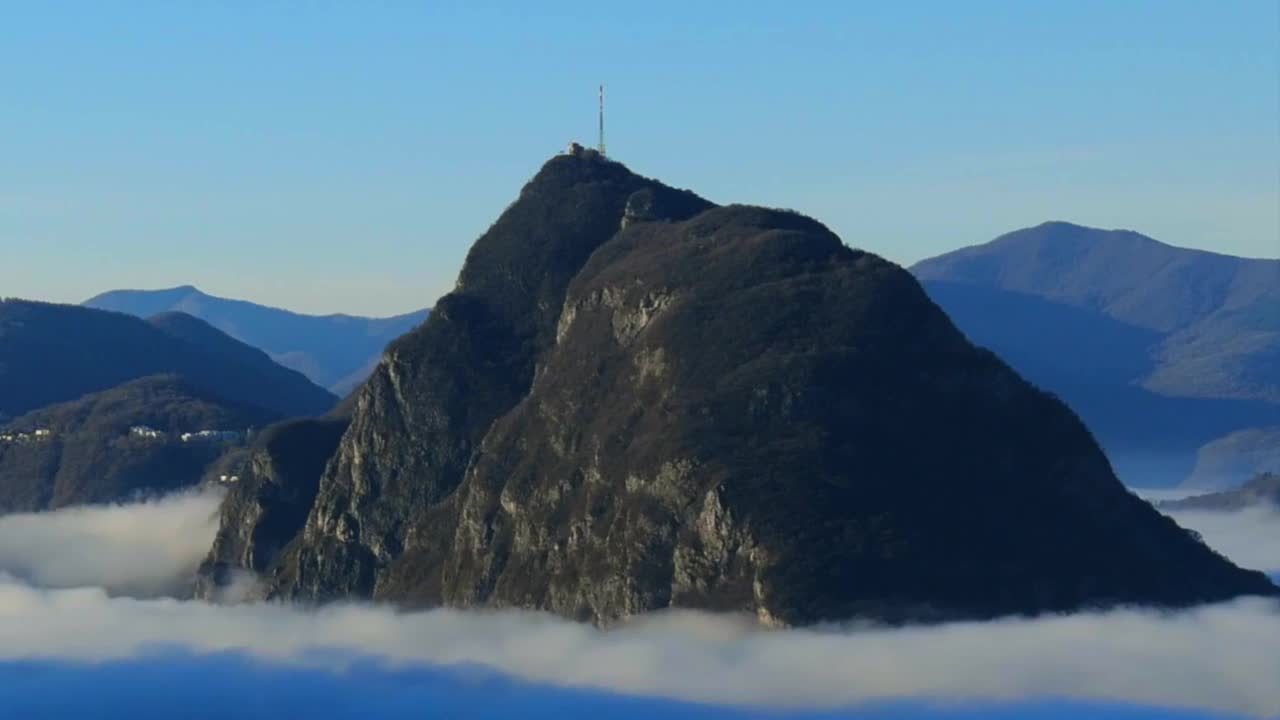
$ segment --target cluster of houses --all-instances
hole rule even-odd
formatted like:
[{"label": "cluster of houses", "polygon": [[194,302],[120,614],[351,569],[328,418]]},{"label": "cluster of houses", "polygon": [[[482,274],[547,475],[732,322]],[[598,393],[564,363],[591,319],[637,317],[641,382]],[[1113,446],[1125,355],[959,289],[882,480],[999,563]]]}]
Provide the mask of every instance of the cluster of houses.
[{"label": "cluster of houses", "polygon": [[[239,442],[250,437],[250,431],[218,430],[205,429],[193,432],[186,432],[174,436],[183,443],[208,442]],[[42,428],[29,431],[0,431],[0,443],[17,443],[43,441],[51,438],[53,434],[51,430]],[[134,437],[150,440],[165,440],[169,438],[169,434],[151,427],[138,425],[130,428],[129,434]]]},{"label": "cluster of houses", "polygon": [[[252,436],[252,431],[216,430],[207,429],[193,432],[174,434],[173,437],[183,443],[236,443],[247,439]],[[31,443],[49,440],[53,435],[53,431],[45,427],[28,431],[20,431],[12,430],[0,431],[0,443],[10,444]],[[129,436],[146,440],[165,441],[170,438],[170,434],[148,426],[139,425],[130,427]],[[234,482],[239,479],[234,477],[229,480],[224,478],[224,482]]]},{"label": "cluster of houses", "polygon": [[7,431],[0,433],[0,442],[7,443],[21,443],[42,441],[49,439],[52,435],[52,431],[48,429],[36,429],[30,432]]},{"label": "cluster of houses", "polygon": [[[176,434],[177,439],[184,443],[203,442],[239,442],[248,436],[247,432],[228,430],[213,430],[207,429],[193,432],[187,432]],[[146,426],[132,426],[130,430],[130,436],[151,440],[163,440],[168,439],[169,435],[162,431]]]},{"label": "cluster of houses", "polygon": [[147,426],[134,426],[130,428],[130,435],[136,437],[147,439],[165,439],[166,433]]}]

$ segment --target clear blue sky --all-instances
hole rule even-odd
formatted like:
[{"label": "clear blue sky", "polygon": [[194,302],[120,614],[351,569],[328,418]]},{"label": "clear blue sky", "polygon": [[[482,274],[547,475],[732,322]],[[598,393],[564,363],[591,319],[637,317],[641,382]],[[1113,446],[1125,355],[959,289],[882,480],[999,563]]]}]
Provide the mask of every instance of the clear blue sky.
[{"label": "clear blue sky", "polygon": [[665,2],[82,2],[0,2],[0,294],[74,302],[111,288],[196,284],[208,291],[313,312],[393,313],[427,305],[451,287],[467,249],[544,160],[573,138],[594,138],[596,84],[610,86],[610,153],[639,171],[712,198],[795,208],[824,220],[849,243],[906,263],[1048,219],[1135,229],[1171,243],[1251,256],[1280,257],[1280,3],[1270,0],[1123,2]]}]

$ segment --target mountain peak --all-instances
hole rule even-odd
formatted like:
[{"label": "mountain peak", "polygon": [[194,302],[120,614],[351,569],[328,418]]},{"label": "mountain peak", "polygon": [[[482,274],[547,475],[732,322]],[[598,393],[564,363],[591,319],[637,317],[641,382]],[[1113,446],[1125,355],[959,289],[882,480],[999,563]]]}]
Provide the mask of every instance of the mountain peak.
[{"label": "mountain peak", "polygon": [[586,150],[575,154],[563,154],[551,157],[522,189],[518,198],[472,246],[458,278],[457,293],[487,298],[490,310],[511,318],[529,315],[530,309],[561,302],[563,289],[592,253],[630,221],[685,220],[714,205],[689,191],[676,189],[634,173],[623,164]]},{"label": "mountain peak", "polygon": [[1141,327],[1164,332],[1187,326],[1225,307],[1243,307],[1274,292],[1276,260],[1255,260],[1172,246],[1131,230],[1105,230],[1057,221],[1006,233],[986,243],[968,247],[918,262],[911,270],[923,281],[966,284],[1037,295],[1078,307],[1101,308],[1114,318]]},{"label": "mountain peak", "polygon": [[583,148],[576,152],[563,152],[550,157],[527,183],[522,193],[564,190],[578,184],[609,181],[624,183],[633,180],[644,180],[622,163],[602,155],[594,149]]},{"label": "mountain peak", "polygon": [[152,302],[161,303],[175,303],[191,296],[209,297],[194,285],[186,284],[167,288],[163,288],[151,290],[135,289],[124,289],[107,291],[94,296],[84,301],[82,305],[92,307],[98,307],[116,302],[123,298],[138,297],[148,297]]},{"label": "mountain peak", "polygon": [[1058,220],[1054,220],[1006,233],[978,247],[1027,246],[1025,247],[1069,244],[1085,251],[1105,250],[1122,246],[1136,247],[1149,246],[1176,249],[1138,232],[1127,229],[1105,229]]},{"label": "mountain peak", "polygon": [[[269,578],[269,595],[311,599],[362,596],[414,604],[537,608],[605,624],[647,610],[679,606],[748,612],[771,624],[793,625],[855,617],[899,621],[1057,611],[1125,601],[1177,605],[1276,590],[1263,576],[1234,568],[1122,487],[1087,429],[1063,403],[1031,386],[995,356],[970,344],[904,269],[846,246],[819,222],[785,211],[713,203],[632,173],[620,164],[582,152],[549,160],[470,251],[456,289],[419,328],[393,345],[351,406],[353,421],[324,467],[312,505],[276,540],[285,553],[249,567]],[[252,533],[262,514],[250,504],[247,513],[222,519],[228,532]],[[209,564],[246,562],[234,551]]]}]

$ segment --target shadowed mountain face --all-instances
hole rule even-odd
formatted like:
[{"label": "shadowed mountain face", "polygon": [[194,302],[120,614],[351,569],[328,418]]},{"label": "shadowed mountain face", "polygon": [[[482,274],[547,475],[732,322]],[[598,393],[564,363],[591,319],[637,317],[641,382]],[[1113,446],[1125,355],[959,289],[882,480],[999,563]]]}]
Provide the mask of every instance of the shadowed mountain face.
[{"label": "shadowed mountain face", "polygon": [[108,292],[87,300],[83,305],[145,317],[177,311],[202,319],[230,336],[269,353],[278,363],[301,372],[317,384],[339,395],[345,395],[365,380],[388,343],[421,323],[429,311],[423,310],[387,318],[371,318],[342,315],[317,316],[300,314],[247,302],[208,295],[189,285],[166,290],[123,290]]},{"label": "shadowed mountain face", "polygon": [[[259,408],[226,402],[175,376],[157,376],[134,381],[110,390],[29,413],[0,428],[0,512],[45,510],[70,505],[120,501],[142,495],[157,494],[196,484],[205,470],[230,447],[242,443],[246,431],[279,417]],[[181,435],[205,430],[237,433],[213,439],[193,438],[184,441]]]},{"label": "shadowed mountain face", "polygon": [[[1179,605],[1276,590],[1261,574],[1238,569],[1122,487],[1090,434],[1065,405],[1025,383],[995,355],[971,345],[905,271],[872,255],[848,249],[821,224],[797,214],[746,207],[716,207],[587,152],[551,159],[471,251],[455,292],[442,299],[425,325],[394,343],[354,403],[352,420],[322,474],[306,522],[277,559],[240,562],[265,574],[269,595],[295,598],[373,597],[407,604],[538,608],[600,623],[670,606],[746,611],[777,625],[857,617],[898,621],[1029,613],[1120,603]],[[223,516],[225,534],[251,534],[255,510]]]},{"label": "shadowed mountain face", "polygon": [[127,315],[80,307],[15,300],[0,301],[0,412],[13,418],[49,404],[72,400],[150,375],[176,374],[212,395],[234,403],[257,406],[277,416],[324,414],[336,401],[335,396],[311,383],[301,374],[278,365],[264,353],[231,338],[198,319],[179,313],[165,314],[146,321]]},{"label": "shadowed mountain face", "polygon": [[[1201,446],[1235,432],[1276,425],[1280,420],[1280,261],[1243,259],[1171,247],[1132,232],[1098,230],[1062,223],[1048,223],[919,263],[912,269],[933,298],[974,342],[993,349],[1033,382],[1061,396],[1084,418],[1128,483],[1170,485],[1188,478]],[[1234,474],[1229,482],[1242,483],[1251,473]]]},{"label": "shadowed mountain face", "polygon": [[237,477],[220,509],[222,520],[208,558],[201,566],[195,596],[214,601],[221,599],[221,589],[234,583],[237,570],[261,571],[271,566],[303,526],[316,496],[321,475],[349,423],[349,418],[337,414],[319,419],[290,420],[270,427],[259,433],[250,447],[229,452],[220,459],[211,474]]}]

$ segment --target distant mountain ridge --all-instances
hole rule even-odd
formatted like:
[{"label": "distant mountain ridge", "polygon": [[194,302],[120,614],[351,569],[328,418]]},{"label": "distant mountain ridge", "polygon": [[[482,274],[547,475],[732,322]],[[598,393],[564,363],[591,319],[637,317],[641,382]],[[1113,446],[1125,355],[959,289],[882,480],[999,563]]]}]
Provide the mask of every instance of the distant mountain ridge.
[{"label": "distant mountain ridge", "polygon": [[988,243],[964,248],[919,262],[911,269],[919,278],[929,281],[942,279],[1032,294],[1069,305],[1095,308],[1126,324],[1167,333],[1176,331],[1221,312],[1248,308],[1263,300],[1280,301],[1280,260],[1244,258],[1169,245],[1131,230],[1105,230],[1058,221],[1053,221],[1001,235]]},{"label": "distant mountain ridge", "polygon": [[338,398],[297,372],[278,365],[264,353],[226,335],[199,319],[175,312],[144,320],[124,314],[76,306],[11,299],[0,301],[0,413],[15,418],[36,409],[56,403],[70,401],[151,375],[174,374],[225,401],[258,407],[282,417],[319,415],[331,409]]},{"label": "distant mountain ridge", "polygon": [[1168,511],[1186,511],[1190,510],[1231,512],[1254,507],[1274,507],[1280,510],[1280,473],[1265,473],[1257,476],[1238,488],[1176,500],[1157,503],[1158,508]]},{"label": "distant mountain ridge", "polygon": [[[1129,482],[1173,484],[1189,476],[1199,447],[1231,433],[1280,424],[1280,260],[1241,258],[1171,246],[1129,230],[1102,230],[1061,222],[1052,222],[1002,235],[989,243],[959,250],[917,263],[912,270],[932,297],[975,342],[995,350],[1031,380],[1063,397],[1081,414]],[[1231,479],[1238,484],[1249,477],[1243,473]]]},{"label": "distant mountain ridge", "polygon": [[209,295],[190,285],[160,290],[119,290],[103,293],[83,302],[85,306],[126,313],[145,318],[168,312],[179,311],[203,320],[234,338],[265,351],[281,364],[301,372],[317,384],[343,396],[363,381],[376,363],[387,343],[421,323],[430,311],[422,310],[386,318],[371,318],[339,314],[320,316],[302,314],[245,301]]}]

